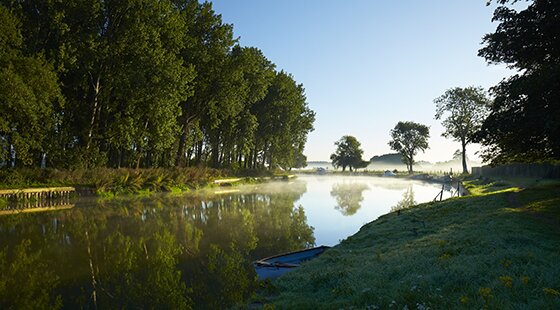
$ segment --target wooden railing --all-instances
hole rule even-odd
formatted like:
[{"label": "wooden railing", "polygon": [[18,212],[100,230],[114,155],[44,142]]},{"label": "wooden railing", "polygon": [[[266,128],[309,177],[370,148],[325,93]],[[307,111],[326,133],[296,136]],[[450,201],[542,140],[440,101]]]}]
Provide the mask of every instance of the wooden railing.
[{"label": "wooden railing", "polygon": [[76,187],[49,187],[47,188],[38,188],[16,189],[8,189],[0,190],[0,197],[5,198],[17,200],[44,200],[49,199],[69,197],[72,193],[76,192]]}]

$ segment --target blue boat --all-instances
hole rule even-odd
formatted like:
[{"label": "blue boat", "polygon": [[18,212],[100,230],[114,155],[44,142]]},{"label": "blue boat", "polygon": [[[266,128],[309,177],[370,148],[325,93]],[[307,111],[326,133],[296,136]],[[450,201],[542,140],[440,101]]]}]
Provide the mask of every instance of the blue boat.
[{"label": "blue boat", "polygon": [[327,246],[320,246],[314,248],[306,249],[298,251],[281,254],[261,259],[254,262],[254,267],[259,280],[272,279],[276,278],[299,267],[301,263],[312,259],[320,255],[331,247]]}]

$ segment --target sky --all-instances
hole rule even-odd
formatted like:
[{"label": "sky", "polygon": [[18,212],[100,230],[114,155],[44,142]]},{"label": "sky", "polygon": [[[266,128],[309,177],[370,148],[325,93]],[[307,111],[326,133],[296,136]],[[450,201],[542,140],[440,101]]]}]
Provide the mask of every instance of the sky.
[{"label": "sky", "polygon": [[[439,121],[434,119],[435,111],[434,99],[453,87],[481,86],[487,89],[513,73],[504,66],[488,65],[483,58],[477,56],[484,34],[493,32],[498,24],[491,21],[495,5],[486,6],[486,0],[353,0],[349,1],[319,0],[214,0],[215,12],[222,15],[223,21],[234,25],[234,33],[241,45],[260,48],[269,60],[276,64],[278,69],[292,74],[297,82],[304,85],[309,106],[316,113],[315,130],[309,134],[304,153],[310,161],[328,160],[335,149],[334,142],[346,135],[355,136],[361,143],[365,159],[392,152],[388,145],[391,129],[400,121],[412,121],[430,126],[429,149],[414,159],[433,162],[449,160],[461,144],[440,136],[444,130]],[[478,160],[479,145],[469,145],[466,152],[469,158]]]}]

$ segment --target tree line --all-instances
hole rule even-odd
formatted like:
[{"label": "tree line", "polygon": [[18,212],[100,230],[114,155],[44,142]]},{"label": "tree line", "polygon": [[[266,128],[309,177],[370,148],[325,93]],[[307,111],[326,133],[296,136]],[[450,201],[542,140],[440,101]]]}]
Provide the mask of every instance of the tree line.
[{"label": "tree line", "polygon": [[303,149],[309,132],[313,130],[315,114],[308,106],[304,89],[289,73],[279,70],[258,48],[240,46],[233,33],[233,26],[223,22],[210,3],[190,0],[86,1],[57,1],[0,0],[0,161],[0,165],[9,167],[42,166],[61,168],[92,167],[179,167],[204,165],[229,168],[298,167],[306,163]]},{"label": "tree line", "polygon": [[[458,87],[447,90],[442,96],[435,99],[436,107],[435,119],[442,119],[442,124],[445,129],[442,136],[451,138],[461,143],[460,155],[462,160],[463,173],[468,173],[466,158],[466,146],[474,141],[473,136],[479,131],[483,121],[488,112],[490,102],[484,89],[477,87],[462,88]],[[418,152],[424,152],[429,146],[430,128],[422,124],[410,121],[399,121],[390,132],[391,139],[388,143],[391,149],[396,151],[401,155],[402,161],[406,166],[409,174],[413,174],[414,159]],[[330,156],[334,167],[341,167],[344,172],[347,166],[351,170],[366,167],[370,163],[362,160],[363,151],[360,147],[360,143],[354,136],[343,136],[339,141],[335,142],[337,148],[335,153]]]},{"label": "tree line", "polygon": [[[533,0],[524,10],[517,10],[508,6],[518,0],[496,0],[498,6],[494,12],[493,20],[499,23],[494,33],[486,34],[483,38],[483,46],[477,53],[490,64],[506,64],[518,72],[490,89],[489,93],[481,87],[450,88],[441,96],[435,99],[436,109],[435,119],[441,120],[445,130],[442,135],[460,143],[463,173],[468,173],[466,158],[466,146],[471,143],[480,143],[482,147],[481,157],[492,165],[515,162],[560,162],[560,17],[560,1],[552,0]],[[401,154],[409,172],[413,173],[414,155],[428,148],[429,128],[424,125],[412,122],[399,122],[391,132],[390,148]],[[363,167],[361,156],[363,152],[360,148],[360,143],[352,136],[345,136],[335,143],[337,150],[331,157],[333,165],[345,169]]]}]

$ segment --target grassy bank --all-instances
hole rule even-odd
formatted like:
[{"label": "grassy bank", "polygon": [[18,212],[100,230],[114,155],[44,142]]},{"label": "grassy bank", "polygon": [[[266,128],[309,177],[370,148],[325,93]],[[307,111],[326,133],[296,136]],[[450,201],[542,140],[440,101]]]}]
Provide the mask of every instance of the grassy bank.
[{"label": "grassy bank", "polygon": [[344,308],[377,309],[429,309],[479,308],[518,309],[524,308],[551,309],[560,307],[560,187],[557,182],[539,182],[528,180],[499,181],[471,180],[466,184],[475,195],[419,205],[401,212],[388,214],[362,227],[360,231],[299,270],[266,285],[259,299],[264,304],[271,304],[280,309],[307,308],[339,309]]},{"label": "grassy bank", "polygon": [[0,189],[58,186],[73,186],[94,188],[98,193],[135,193],[145,191],[171,191],[175,189],[182,189],[195,188],[208,183],[217,178],[223,177],[227,173],[221,170],[205,168],[150,169],[119,169],[98,168],[94,169],[59,170],[55,169],[6,169],[0,170]]},{"label": "grassy bank", "polygon": [[15,189],[48,187],[69,186],[89,188],[101,195],[110,197],[120,195],[145,195],[158,192],[171,192],[178,193],[216,185],[212,182],[218,179],[231,178],[242,178],[241,182],[235,182],[240,184],[267,180],[273,178],[288,178],[288,174],[281,171],[259,170],[241,170],[233,171],[225,169],[199,168],[138,169],[122,169],[96,168],[92,169],[60,170],[56,169],[0,169],[0,189]]}]

